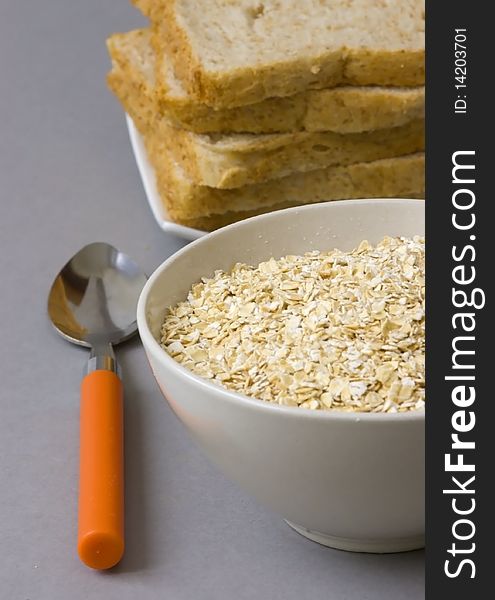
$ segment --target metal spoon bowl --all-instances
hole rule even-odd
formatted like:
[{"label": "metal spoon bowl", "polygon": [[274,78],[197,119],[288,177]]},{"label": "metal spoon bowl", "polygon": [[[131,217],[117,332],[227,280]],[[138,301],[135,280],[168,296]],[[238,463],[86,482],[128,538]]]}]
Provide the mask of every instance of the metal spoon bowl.
[{"label": "metal spoon bowl", "polygon": [[70,259],[57,276],[51,288],[48,301],[48,310],[51,321],[59,333],[68,340],[79,345],[90,347],[95,340],[102,340],[108,343],[117,344],[132,336],[137,329],[135,312],[139,295],[146,281],[146,277],[137,264],[126,255],[109,244],[98,242],[86,246]]}]

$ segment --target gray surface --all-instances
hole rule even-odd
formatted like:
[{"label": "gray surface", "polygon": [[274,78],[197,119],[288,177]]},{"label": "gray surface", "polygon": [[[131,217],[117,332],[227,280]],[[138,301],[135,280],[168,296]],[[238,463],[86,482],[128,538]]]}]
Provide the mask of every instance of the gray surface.
[{"label": "gray surface", "polygon": [[125,373],[126,401],[127,552],[120,566],[107,574],[90,571],[80,564],[75,553],[78,425],[78,385],[86,353],[57,337],[46,320],[45,298],[50,282],[59,267],[80,245],[103,239],[133,255],[149,273],[182,242],[160,232],[148,210],[130,150],[122,112],[104,85],[108,63],[103,42],[107,34],[138,26],[144,21],[125,1],[21,0],[0,3],[0,112],[3,122],[0,138],[1,199],[0,228],[0,600],[155,599],[261,599],[416,600],[423,597],[424,575],[423,552],[387,556],[355,555],[323,548],[298,536],[277,517],[268,513],[217,472],[194,446],[161,397],[137,340],[122,346],[117,353]]}]

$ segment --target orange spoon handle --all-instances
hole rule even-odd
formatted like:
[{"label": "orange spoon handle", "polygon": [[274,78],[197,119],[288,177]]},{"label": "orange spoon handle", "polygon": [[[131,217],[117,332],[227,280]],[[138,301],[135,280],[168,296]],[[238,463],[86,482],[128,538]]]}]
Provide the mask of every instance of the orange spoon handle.
[{"label": "orange spoon handle", "polygon": [[80,439],[79,523],[78,532],[78,551],[80,559],[88,566],[97,569],[107,569],[118,563],[124,552],[124,513],[123,386],[117,374],[107,370],[95,370],[84,377],[81,386]]}]

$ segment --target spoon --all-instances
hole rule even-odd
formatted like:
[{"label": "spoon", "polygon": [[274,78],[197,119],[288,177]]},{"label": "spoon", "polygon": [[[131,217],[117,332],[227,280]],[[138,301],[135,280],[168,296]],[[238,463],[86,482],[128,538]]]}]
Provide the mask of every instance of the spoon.
[{"label": "spoon", "polygon": [[124,486],[123,463],[123,388],[120,376],[120,369],[111,346],[127,339],[137,331],[136,310],[138,298],[147,278],[137,264],[124,254],[106,243],[92,243],[83,248],[67,262],[53,282],[48,299],[48,314],[55,328],[66,340],[92,348],[81,385],[78,553],[83,563],[95,569],[107,569],[118,563],[124,552]]}]

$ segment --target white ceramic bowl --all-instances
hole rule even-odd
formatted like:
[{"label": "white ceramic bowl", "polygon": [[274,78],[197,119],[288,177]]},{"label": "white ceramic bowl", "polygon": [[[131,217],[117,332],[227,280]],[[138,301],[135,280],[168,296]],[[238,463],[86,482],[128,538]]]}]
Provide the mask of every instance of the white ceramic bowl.
[{"label": "white ceramic bowl", "polygon": [[420,201],[384,199],[334,202],[284,210],[245,220],[217,231],[187,246],[167,260],[153,273],[143,290],[138,305],[138,325],[143,344],[157,382],[173,410],[210,459],[249,493],[288,521],[297,531],[318,542],[341,549],[374,552],[395,552],[423,547],[424,541],[424,412],[417,411],[401,414],[376,414],[317,411],[274,405],[229,391],[202,379],[178,364],[161,348],[157,340],[166,307],[184,299],[192,284],[219,269],[229,270],[236,261],[255,265],[270,258],[317,249],[326,250],[335,247],[349,251],[364,239],[376,243],[385,235],[411,236],[424,233],[424,203]]}]

